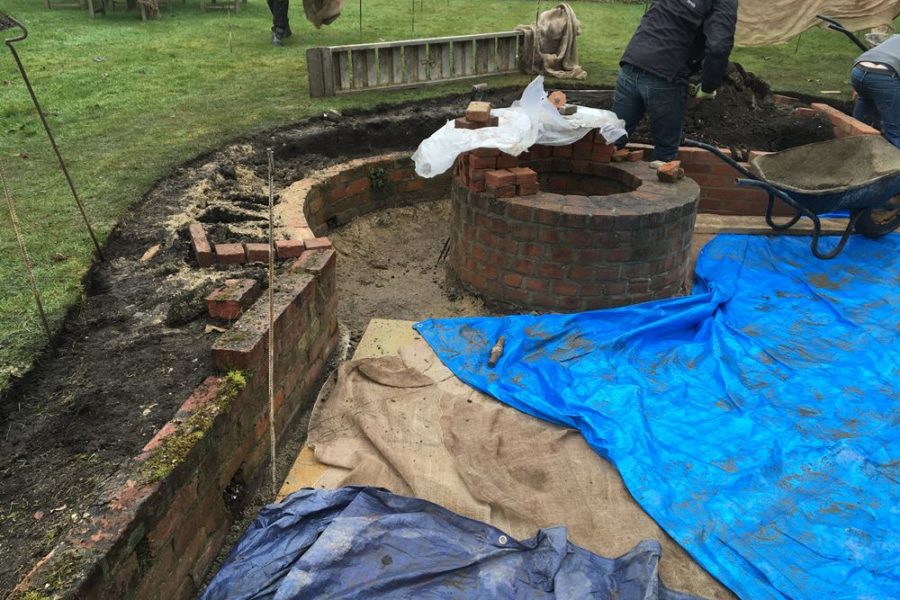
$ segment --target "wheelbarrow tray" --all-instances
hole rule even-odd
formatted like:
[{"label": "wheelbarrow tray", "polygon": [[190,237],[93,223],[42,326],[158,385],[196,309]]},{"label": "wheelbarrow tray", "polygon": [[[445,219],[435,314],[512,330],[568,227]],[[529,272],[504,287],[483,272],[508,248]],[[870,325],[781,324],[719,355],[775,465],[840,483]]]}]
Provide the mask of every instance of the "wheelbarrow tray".
[{"label": "wheelbarrow tray", "polygon": [[821,214],[843,209],[879,208],[900,192],[900,150],[880,136],[864,135],[837,139],[805,145],[770,154],[758,156],[751,161],[751,171],[760,179],[788,194],[798,204],[817,214]]}]

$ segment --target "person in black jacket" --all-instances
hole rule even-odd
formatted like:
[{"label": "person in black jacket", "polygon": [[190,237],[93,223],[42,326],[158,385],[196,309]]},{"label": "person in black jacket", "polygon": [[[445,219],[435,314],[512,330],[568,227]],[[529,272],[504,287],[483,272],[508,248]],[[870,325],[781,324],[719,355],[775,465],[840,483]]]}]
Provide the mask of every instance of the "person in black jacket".
[{"label": "person in black jacket", "polygon": [[[622,56],[612,110],[626,122],[626,130],[630,136],[646,113],[649,117],[654,147],[652,166],[657,167],[663,162],[675,159],[681,139],[691,76],[702,70],[701,81],[697,96],[701,100],[713,98],[724,77],[733,45],[736,25],[738,0],[653,0]],[[624,137],[617,145],[625,145]]]}]

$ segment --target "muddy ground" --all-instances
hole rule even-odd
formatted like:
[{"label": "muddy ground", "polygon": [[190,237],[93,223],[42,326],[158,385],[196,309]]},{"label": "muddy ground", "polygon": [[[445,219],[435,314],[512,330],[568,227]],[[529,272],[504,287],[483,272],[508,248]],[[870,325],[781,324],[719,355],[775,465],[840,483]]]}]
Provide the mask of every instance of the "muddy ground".
[{"label": "muddy ground", "polygon": [[[56,349],[41,355],[34,368],[0,395],[0,597],[9,591],[35,561],[47,553],[69,526],[83,518],[101,483],[138,452],[212,369],[209,350],[217,334],[205,313],[204,297],[226,278],[250,276],[266,283],[262,267],[198,270],[191,257],[186,228],[191,221],[204,221],[213,242],[261,240],[265,212],[266,146],[276,149],[276,187],[284,187],[316,170],[355,157],[413,148],[451,117],[460,115],[469,98],[453,97],[417,103],[400,110],[348,113],[336,120],[315,118],[278,132],[239,141],[180,168],[140,199],[111,235],[105,250],[107,261],[94,267],[85,282],[85,299],[71,311],[56,339]],[[446,202],[396,210],[362,219],[332,236],[340,254],[339,287],[344,298],[340,315],[358,337],[370,316],[405,319],[482,312],[477,300],[443,288],[443,266],[436,263],[447,225]],[[504,107],[519,95],[518,89],[491,93],[487,100]],[[157,244],[161,250],[149,261],[140,258]]]}]

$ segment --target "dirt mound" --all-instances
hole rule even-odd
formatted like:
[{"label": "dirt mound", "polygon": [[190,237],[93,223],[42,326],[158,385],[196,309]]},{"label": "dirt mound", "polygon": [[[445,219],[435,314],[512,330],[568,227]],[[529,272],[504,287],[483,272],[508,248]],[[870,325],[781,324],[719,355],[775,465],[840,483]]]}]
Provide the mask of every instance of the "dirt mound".
[{"label": "dirt mound", "polygon": [[[793,114],[793,108],[774,104],[770,87],[766,82],[746,70],[739,63],[731,63],[715,99],[702,101],[690,100],[684,126],[684,136],[718,146],[770,151],[777,151],[805,144],[833,139],[833,132],[830,123],[824,116],[800,117]],[[569,91],[570,99],[582,105],[606,109],[612,109],[612,92],[597,93]],[[641,143],[652,143],[648,119],[644,119],[635,132],[633,141]]]}]

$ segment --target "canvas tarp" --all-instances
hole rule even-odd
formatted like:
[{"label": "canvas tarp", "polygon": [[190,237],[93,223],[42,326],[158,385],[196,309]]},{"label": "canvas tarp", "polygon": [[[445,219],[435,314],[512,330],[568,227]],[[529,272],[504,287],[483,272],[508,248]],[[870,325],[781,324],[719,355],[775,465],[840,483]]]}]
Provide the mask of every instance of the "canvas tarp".
[{"label": "canvas tarp", "polygon": [[900,0],[740,0],[738,12],[738,28],[736,34],[736,43],[740,46],[762,46],[787,41],[821,22],[815,14],[823,14],[839,20],[850,30],[860,30],[890,24],[900,11]]},{"label": "canvas tarp", "polygon": [[341,14],[343,6],[343,0],[303,0],[304,12],[307,19],[318,29],[323,25],[329,25],[335,21]]},{"label": "canvas tarp", "polygon": [[620,556],[644,540],[658,540],[662,547],[661,578],[670,588],[710,598],[734,598],[729,592],[704,571],[635,504],[612,465],[592,451],[576,431],[551,425],[520,413],[464,385],[439,362],[431,349],[421,340],[402,349],[399,356],[358,360],[341,365],[335,390],[316,405],[310,424],[309,441],[317,459],[329,468],[315,486],[329,488],[352,485],[382,486],[396,493],[420,497],[476,520],[487,522],[520,539],[532,537],[539,528],[565,525],[571,542],[602,556]]},{"label": "canvas tarp", "polygon": [[540,14],[535,24],[521,25],[515,28],[525,34],[524,41],[521,51],[521,61],[527,73],[540,74],[563,79],[585,79],[587,74],[578,63],[576,37],[582,34],[581,26],[573,10],[568,4],[563,3]]}]

